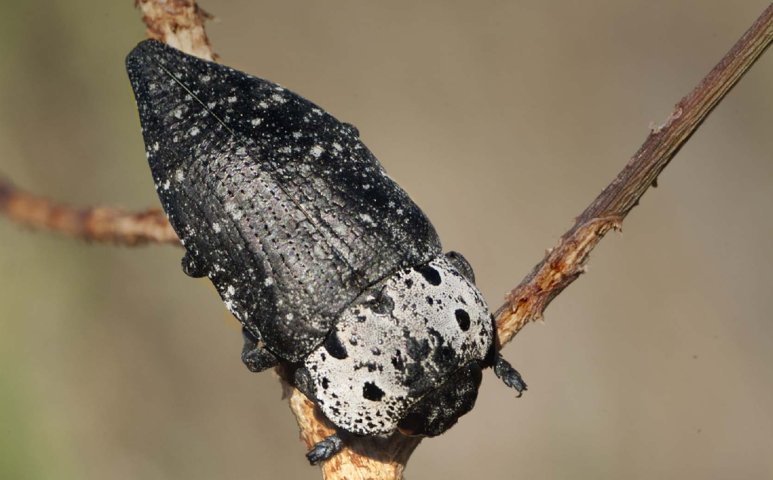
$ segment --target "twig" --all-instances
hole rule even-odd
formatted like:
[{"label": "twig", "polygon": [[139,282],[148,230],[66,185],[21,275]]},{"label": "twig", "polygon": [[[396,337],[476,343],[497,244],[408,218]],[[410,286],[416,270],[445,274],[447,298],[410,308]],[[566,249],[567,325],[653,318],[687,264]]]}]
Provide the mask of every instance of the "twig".
[{"label": "twig", "polygon": [[129,246],[136,246],[150,243],[180,245],[178,238],[163,213],[157,209],[151,209],[141,212],[127,212],[119,209],[106,207],[91,207],[79,209],[18,189],[9,181],[0,176],[0,212],[11,220],[28,227],[56,232],[83,240]]},{"label": "twig", "polygon": [[[773,41],[773,5],[770,5],[722,60],[690,94],[679,102],[665,124],[653,130],[642,146],[616,178],[577,219],[573,227],[560,238],[558,244],[508,296],[507,301],[496,313],[500,346],[506,344],[528,322],[541,317],[548,304],[582,273],[591,251],[610,229],[619,229],[623,220],[660,173],[713,109]],[[134,245],[147,242],[177,243],[165,219],[158,211],[130,214],[107,208],[72,209],[21,191],[0,179],[0,211],[19,223],[61,232],[84,239]],[[399,478],[411,454],[420,440],[397,434],[385,440],[358,439],[349,443],[347,448],[322,466],[324,477],[329,480],[348,478],[388,479]],[[138,0],[149,36],[206,59],[215,58],[203,27],[208,15],[198,8],[193,0]],[[283,381],[283,386],[301,430],[301,437],[309,447],[332,432],[332,428],[317,412],[313,403]],[[94,217],[86,222],[83,217]]]},{"label": "twig", "polygon": [[680,101],[664,124],[653,129],[643,144],[619,174],[577,218],[575,225],[559,239],[557,246],[550,250],[547,254],[508,296],[507,301],[496,313],[500,346],[506,344],[528,322],[542,317],[544,310],[555,297],[582,273],[591,251],[610,229],[620,229],[624,219],[650,186],[654,186],[660,173],[716,106],[762,54],[773,40],[773,4],[771,4],[694,90]]},{"label": "twig", "polygon": [[135,6],[139,7],[143,14],[143,21],[147,27],[146,31],[148,38],[156,39],[180,50],[207,60],[214,60],[218,57],[213,51],[204,27],[205,22],[213,17],[199,7],[194,0],[135,0]]}]

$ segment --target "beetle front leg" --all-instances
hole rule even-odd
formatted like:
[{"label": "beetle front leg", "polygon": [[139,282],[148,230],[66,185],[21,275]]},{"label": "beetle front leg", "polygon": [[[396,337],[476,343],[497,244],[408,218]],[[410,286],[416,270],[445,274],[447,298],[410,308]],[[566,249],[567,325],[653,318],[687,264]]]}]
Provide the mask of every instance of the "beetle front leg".
[{"label": "beetle front leg", "polygon": [[343,441],[336,433],[327,437],[321,441],[315,444],[313,448],[305,455],[312,465],[315,465],[330,458],[340,451],[343,447]]},{"label": "beetle front leg", "polygon": [[504,384],[511,388],[515,389],[518,393],[518,397],[522,396],[523,391],[527,390],[527,386],[520,374],[510,363],[505,360],[499,352],[497,352],[493,367],[495,375],[502,380]]},{"label": "beetle front leg", "polygon": [[181,261],[182,268],[184,273],[189,276],[193,278],[200,278],[206,276],[207,272],[203,265],[196,260],[192,254],[187,250]]},{"label": "beetle front leg", "polygon": [[241,359],[250,371],[255,372],[260,372],[273,367],[279,364],[279,359],[272,353],[266,349],[263,340],[256,337],[244,327],[242,333],[244,340],[244,344]]}]

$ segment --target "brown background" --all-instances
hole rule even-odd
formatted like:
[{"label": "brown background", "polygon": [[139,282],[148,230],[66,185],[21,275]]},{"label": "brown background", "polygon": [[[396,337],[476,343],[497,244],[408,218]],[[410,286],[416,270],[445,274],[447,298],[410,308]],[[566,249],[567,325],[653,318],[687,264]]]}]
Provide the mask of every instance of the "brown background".
[{"label": "brown background", "polygon": [[[360,128],[365,141],[434,221],[447,248],[462,251],[473,263],[483,292],[494,308],[644,140],[649,125],[664,121],[676,101],[697,83],[765,7],[766,1],[608,1],[600,2],[444,1],[209,1],[202,4],[219,18],[208,30],[223,62],[290,87]],[[531,390],[519,401],[487,372],[476,409],[445,436],[423,442],[406,471],[411,478],[615,479],[619,478],[754,479],[773,477],[773,293],[773,214],[773,55],[769,52],[703,126],[627,221],[624,235],[612,234],[594,254],[587,273],[548,309],[545,325],[528,326],[504,352],[526,377]],[[178,248],[152,247],[133,250],[85,244],[42,233],[29,233],[0,219],[0,479],[185,479],[318,478],[318,471],[306,465],[294,423],[273,374],[252,375],[239,363],[240,332],[207,282],[188,279],[180,272]],[[99,203],[135,208],[157,205],[143,150],[133,98],[123,68],[123,57],[144,33],[130,0],[0,1],[0,169],[23,187],[80,205]]]}]

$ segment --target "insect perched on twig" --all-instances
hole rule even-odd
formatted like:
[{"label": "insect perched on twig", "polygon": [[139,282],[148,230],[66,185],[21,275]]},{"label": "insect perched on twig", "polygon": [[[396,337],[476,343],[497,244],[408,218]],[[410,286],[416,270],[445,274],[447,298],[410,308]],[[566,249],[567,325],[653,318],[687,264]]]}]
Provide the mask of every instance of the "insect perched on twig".
[{"label": "insect perched on twig", "polygon": [[[139,44],[126,58],[127,69],[136,96],[148,159],[161,203],[186,250],[182,265],[186,275],[210,278],[228,308],[243,325],[243,361],[254,373],[282,364],[296,387],[309,397],[339,430],[356,435],[378,436],[400,431],[409,435],[435,436],[447,430],[474,406],[483,368],[492,366],[497,376],[520,393],[527,388],[520,376],[496,351],[494,319],[474,282],[472,268],[458,252],[443,253],[436,231],[421,210],[385,172],[376,158],[361,142],[356,127],[339,121],[307,100],[271,82],[185,54],[150,39]],[[329,458],[343,447],[342,437],[335,434],[318,443],[307,455],[312,464]]]}]

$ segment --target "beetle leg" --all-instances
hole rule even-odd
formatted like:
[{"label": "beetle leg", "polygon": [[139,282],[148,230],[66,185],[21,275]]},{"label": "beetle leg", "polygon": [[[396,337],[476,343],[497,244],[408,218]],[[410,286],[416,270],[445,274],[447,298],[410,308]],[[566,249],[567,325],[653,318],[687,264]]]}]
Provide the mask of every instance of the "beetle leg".
[{"label": "beetle leg", "polygon": [[194,278],[200,278],[208,275],[203,266],[196,262],[190,252],[186,251],[186,252],[181,261],[183,272],[187,275]]},{"label": "beetle leg", "polygon": [[515,389],[518,393],[518,397],[522,396],[523,391],[527,390],[527,386],[518,371],[506,360],[497,352],[493,367],[495,375],[502,380],[504,384],[511,388]]},{"label": "beetle leg", "polygon": [[343,440],[336,434],[332,434],[321,441],[315,444],[313,448],[305,455],[312,465],[315,465],[330,458],[340,451],[343,447]]},{"label": "beetle leg", "polygon": [[244,341],[244,345],[241,357],[243,362],[251,372],[259,372],[278,365],[279,359],[272,353],[265,348],[265,345],[261,339],[256,337],[244,327],[242,330]]}]

